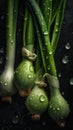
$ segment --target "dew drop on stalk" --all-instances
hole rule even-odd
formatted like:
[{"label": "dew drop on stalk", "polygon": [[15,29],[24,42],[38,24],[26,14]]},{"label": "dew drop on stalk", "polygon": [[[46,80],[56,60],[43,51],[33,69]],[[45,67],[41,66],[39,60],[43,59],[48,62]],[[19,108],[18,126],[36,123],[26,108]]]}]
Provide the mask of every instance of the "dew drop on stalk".
[{"label": "dew drop on stalk", "polygon": [[0,83],[2,84],[4,82],[1,81]]},{"label": "dew drop on stalk", "polygon": [[61,108],[57,108],[58,112],[60,109]]},{"label": "dew drop on stalk", "polygon": [[11,44],[13,44],[13,40],[11,40]]},{"label": "dew drop on stalk", "polygon": [[47,70],[50,70],[50,66],[48,66]]},{"label": "dew drop on stalk", "polygon": [[54,32],[58,33],[59,29],[55,29],[57,30]]},{"label": "dew drop on stalk", "polygon": [[45,30],[44,35],[48,35],[48,31],[46,31]]},{"label": "dew drop on stalk", "polygon": [[73,85],[73,76],[70,80],[70,85]]},{"label": "dew drop on stalk", "polygon": [[39,98],[41,102],[44,102],[45,100],[45,98],[42,94]]},{"label": "dew drop on stalk", "polygon": [[65,49],[68,49],[66,50],[70,49],[70,43],[68,41],[65,45]]},{"label": "dew drop on stalk", "polygon": [[9,34],[9,37],[11,37],[11,34]]},{"label": "dew drop on stalk", "polygon": [[49,54],[50,56],[52,53],[52,51],[50,51]]},{"label": "dew drop on stalk", "polygon": [[53,110],[56,110],[56,108],[53,108]]},{"label": "dew drop on stalk", "polygon": [[62,63],[64,64],[67,64],[69,61],[69,56],[65,55],[64,56],[62,59]]},{"label": "dew drop on stalk", "polygon": [[8,30],[10,27],[10,25],[7,25]]},{"label": "dew drop on stalk", "polygon": [[47,43],[44,44],[47,46]]},{"label": "dew drop on stalk", "polygon": [[56,26],[60,25],[58,24],[60,23],[56,22]]}]

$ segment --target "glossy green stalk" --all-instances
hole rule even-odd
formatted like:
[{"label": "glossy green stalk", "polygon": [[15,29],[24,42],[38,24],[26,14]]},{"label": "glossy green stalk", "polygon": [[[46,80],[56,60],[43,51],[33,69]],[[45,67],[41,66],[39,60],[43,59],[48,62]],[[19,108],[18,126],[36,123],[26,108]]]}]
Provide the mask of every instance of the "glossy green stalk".
[{"label": "glossy green stalk", "polygon": [[66,0],[62,1],[64,0],[61,0],[61,2],[59,6],[59,9],[57,11],[57,15],[56,16],[54,28],[51,42],[52,50],[54,54],[55,54],[55,53],[59,39],[62,26],[63,19],[64,17],[64,13],[66,5]]},{"label": "glossy green stalk", "polygon": [[[15,45],[13,39],[13,4],[12,0],[8,0],[8,4],[7,17],[7,31],[6,35],[7,33],[6,39],[7,37],[7,41],[6,54],[6,59],[7,61],[6,62],[7,66],[5,67],[9,67],[13,68],[14,64],[13,60],[14,61],[15,50],[14,47]],[[13,53],[13,51],[14,51],[14,52]]]},{"label": "glossy green stalk", "polygon": [[51,25],[52,25],[54,21],[56,16],[61,3],[61,0],[60,1],[58,0],[54,2],[52,8],[52,12]]},{"label": "glossy green stalk", "polygon": [[[49,1],[50,2],[49,0],[42,0],[42,3],[40,0],[40,7],[44,17],[47,27],[48,29],[50,19],[51,17],[51,11],[50,13],[51,9]],[[51,2],[52,2],[52,1],[51,0]]]},{"label": "glossy green stalk", "polygon": [[[26,10],[25,10],[26,12],[25,13],[26,13],[26,15],[29,15],[27,16],[28,18],[26,18],[27,19],[27,25],[26,25],[26,22],[24,21],[24,30],[23,30],[23,45],[24,47],[26,46],[27,47],[28,45],[30,51],[33,51],[33,43],[34,43],[34,29],[33,29],[33,22],[31,17],[32,17],[31,14],[29,14],[28,12],[30,11],[27,9],[27,7],[26,7]],[[25,27],[26,26],[26,28]],[[25,29],[27,29],[25,30]],[[26,38],[24,39],[24,38]],[[32,46],[32,48],[31,47]],[[27,13],[28,13],[28,14]],[[25,16],[26,17],[26,16]],[[24,33],[25,33],[25,34]],[[24,43],[25,42],[25,43]],[[31,49],[30,48],[31,48]],[[32,50],[31,49],[32,49]]]},{"label": "glossy green stalk", "polygon": [[[18,1],[16,0],[15,2],[12,0],[8,0],[7,13],[7,24],[6,28],[7,26],[6,30],[7,28],[6,35],[7,33],[6,38],[7,38],[6,41],[6,63],[5,68],[1,76],[0,77],[0,95],[3,96],[7,96],[11,95],[10,96],[14,94],[16,92],[13,84],[14,69],[15,55],[15,44],[16,28],[17,18],[18,6]],[[16,10],[16,14],[14,16],[14,11],[13,13],[14,8]],[[15,6],[16,4],[17,6]]]},{"label": "glossy green stalk", "polygon": [[[48,57],[48,60],[45,59],[46,63],[46,71],[52,75],[56,76],[57,75],[56,70],[55,62],[54,59],[51,46],[50,44],[50,40],[48,36],[48,32],[47,27],[45,21],[43,17],[43,15],[37,3],[33,0],[28,0],[27,3],[29,3],[29,4],[33,9],[36,16],[39,22],[40,27],[42,31],[42,33],[44,40],[43,48],[47,51],[45,52],[44,53],[44,57]],[[50,70],[48,70],[49,66],[50,64]]]},{"label": "glossy green stalk", "polygon": [[25,8],[24,20],[23,31],[23,46],[27,45],[26,44],[26,39],[25,41],[26,37],[26,31],[27,25],[28,21],[27,23],[28,19],[28,10],[29,9]]}]

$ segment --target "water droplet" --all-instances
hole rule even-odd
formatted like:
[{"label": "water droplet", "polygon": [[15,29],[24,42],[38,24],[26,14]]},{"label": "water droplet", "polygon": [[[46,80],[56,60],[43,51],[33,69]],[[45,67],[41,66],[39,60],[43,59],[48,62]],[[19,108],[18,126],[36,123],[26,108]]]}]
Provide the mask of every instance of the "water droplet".
[{"label": "water droplet", "polygon": [[7,82],[6,81],[4,85],[7,86]]},{"label": "water droplet", "polygon": [[15,115],[12,119],[13,124],[18,124],[19,122],[19,116],[17,115]]},{"label": "water droplet", "polygon": [[2,84],[4,82],[1,81],[0,83]]},{"label": "water droplet", "polygon": [[0,64],[4,63],[3,62],[3,57],[1,57],[0,60]]},{"label": "water droplet", "polygon": [[64,95],[64,92],[62,92],[62,95]]},{"label": "water droplet", "polygon": [[50,70],[50,66],[48,66],[47,70]]},{"label": "water droplet", "polygon": [[70,49],[70,43],[68,41],[65,45],[65,49],[68,49],[66,50]]},{"label": "water droplet", "polygon": [[59,29],[55,29],[57,30],[54,32],[58,33]]},{"label": "water droplet", "polygon": [[50,10],[49,6],[48,9],[49,10]]},{"label": "water droplet", "polygon": [[45,98],[42,94],[39,98],[41,102],[44,102],[45,100]]},{"label": "water droplet", "polygon": [[56,110],[56,108],[53,108],[53,110]]},{"label": "water droplet", "polygon": [[31,77],[30,73],[28,76],[29,80]]},{"label": "water droplet", "polygon": [[66,64],[69,62],[69,56],[65,55],[62,59],[62,61],[65,65]]},{"label": "water droplet", "polygon": [[61,108],[57,108],[58,112],[60,109]]},{"label": "water droplet", "polygon": [[13,44],[13,40],[11,40],[11,44]]},{"label": "water droplet", "polygon": [[52,105],[50,105],[50,108],[52,108]]},{"label": "water droplet", "polygon": [[48,35],[48,31],[46,31],[45,30],[44,35]]},{"label": "water droplet", "polygon": [[4,16],[1,16],[1,20],[5,19],[4,18]]},{"label": "water droplet", "polygon": [[9,34],[9,37],[11,37],[11,34]]},{"label": "water droplet", "polygon": [[8,60],[8,57],[6,57],[6,60]]},{"label": "water droplet", "polygon": [[70,85],[73,85],[73,76],[70,80]]},{"label": "water droplet", "polygon": [[1,48],[0,51],[0,53],[4,53],[4,48]]},{"label": "water droplet", "polygon": [[10,28],[10,25],[7,25],[7,28]]},{"label": "water droplet", "polygon": [[47,46],[47,43],[44,44]]},{"label": "water droplet", "polygon": [[58,75],[59,79],[62,75],[60,72]]},{"label": "water droplet", "polygon": [[56,26],[59,26],[59,23],[57,21]]},{"label": "water droplet", "polygon": [[29,66],[29,71],[32,72],[33,72],[33,67],[31,66]]},{"label": "water droplet", "polygon": [[50,56],[52,53],[52,51],[50,51],[49,54]]}]

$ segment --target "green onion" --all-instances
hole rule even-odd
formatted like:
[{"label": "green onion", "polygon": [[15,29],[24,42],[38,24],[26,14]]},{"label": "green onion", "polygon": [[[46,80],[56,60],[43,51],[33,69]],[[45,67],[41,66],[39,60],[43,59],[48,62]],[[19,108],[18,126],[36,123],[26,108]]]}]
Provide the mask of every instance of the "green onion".
[{"label": "green onion", "polygon": [[[34,12],[35,17],[36,21],[39,21],[36,23],[39,23],[41,31],[40,34],[42,31],[42,36],[44,41],[42,43],[42,48],[44,49],[43,53],[44,52],[43,54],[46,66],[46,74],[44,76],[45,78],[46,76],[50,87],[50,100],[48,109],[49,113],[49,114],[54,120],[59,121],[65,119],[68,115],[70,111],[69,106],[69,105],[65,99],[63,97],[60,92],[59,88],[60,84],[59,86],[59,81],[57,77],[57,72],[54,59],[53,53],[52,50],[53,52],[52,48],[48,34],[47,27],[42,13],[37,3],[35,2],[37,1],[32,0],[28,0],[27,2],[27,6],[28,5],[31,10],[32,8],[32,12]],[[50,65],[50,69],[48,69],[49,67]],[[41,54],[42,56],[42,51]],[[30,7],[31,5],[31,9]],[[47,59],[48,57],[48,61]],[[40,50],[41,52],[41,49]]]},{"label": "green onion", "polygon": [[22,61],[18,66],[15,71],[14,78],[15,83],[17,88],[19,92],[22,91],[29,89],[31,89],[33,86],[35,82],[35,74],[33,65],[33,61],[35,57],[35,53],[34,55],[33,51],[34,35],[33,27],[32,18],[30,14],[29,13],[28,9],[26,8],[25,12],[24,21],[23,37],[23,44],[22,53],[23,59]]},{"label": "green onion", "polygon": [[[7,10],[7,23],[6,25],[7,31],[6,35],[7,33],[6,38],[7,38],[6,41],[7,39],[6,46],[6,63],[5,68],[3,72],[0,77],[0,96],[11,96],[16,93],[16,90],[13,84],[14,69],[15,55],[15,45],[16,39],[15,41],[16,36],[15,38],[16,32],[16,27],[17,19],[18,5],[18,1],[16,0],[15,2],[12,0],[8,0],[8,4],[6,5],[8,5]],[[16,11],[15,15],[14,12],[12,11],[16,10]]]}]

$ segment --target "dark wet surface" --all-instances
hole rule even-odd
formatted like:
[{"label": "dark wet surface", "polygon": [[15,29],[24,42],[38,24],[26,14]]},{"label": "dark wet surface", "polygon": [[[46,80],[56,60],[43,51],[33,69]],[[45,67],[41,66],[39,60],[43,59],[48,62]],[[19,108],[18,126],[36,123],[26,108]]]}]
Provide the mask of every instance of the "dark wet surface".
[{"label": "dark wet surface", "polygon": [[[17,93],[13,98],[12,96],[13,100],[12,104],[7,103],[3,102],[0,102],[0,130],[38,130],[43,129],[41,130],[56,129],[73,129],[73,0],[67,0],[66,10],[61,33],[59,43],[56,51],[55,58],[57,69],[59,79],[61,88],[60,89],[62,94],[66,99],[70,105],[70,114],[67,118],[66,120],[66,124],[64,128],[59,127],[53,119],[51,119],[47,113],[47,112],[44,113],[39,121],[32,120],[29,112],[28,111],[25,106],[25,98],[20,97]],[[5,49],[6,35],[5,31],[6,23],[5,25],[6,17],[6,11],[5,13],[6,7],[6,2],[5,0],[1,0],[0,3],[0,72],[1,74],[4,68],[5,56]],[[21,37],[22,30],[23,12],[23,8],[22,3],[20,3],[19,10],[18,26],[17,31],[17,45],[16,56],[15,68],[17,65],[19,60],[20,63],[21,59],[21,55],[20,49],[22,42],[22,35]]]}]

